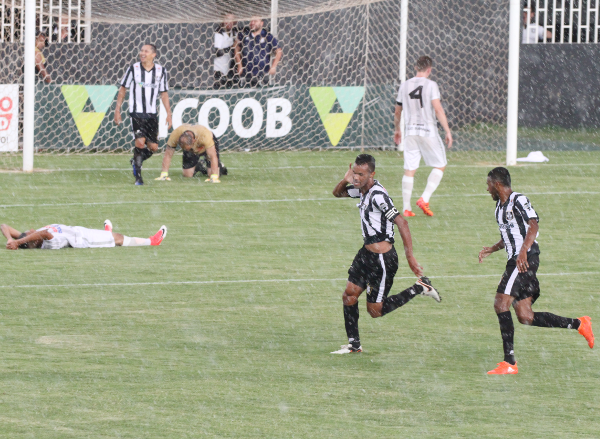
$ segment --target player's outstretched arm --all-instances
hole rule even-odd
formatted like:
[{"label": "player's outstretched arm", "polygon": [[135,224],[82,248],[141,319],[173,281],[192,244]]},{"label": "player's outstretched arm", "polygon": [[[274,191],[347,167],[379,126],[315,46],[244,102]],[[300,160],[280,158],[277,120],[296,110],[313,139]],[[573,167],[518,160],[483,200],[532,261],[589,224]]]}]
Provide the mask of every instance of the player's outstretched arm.
[{"label": "player's outstretched arm", "polygon": [[401,119],[402,109],[403,111],[402,105],[396,104],[395,108],[394,121],[394,129],[395,127],[394,136],[394,141],[396,145],[400,145],[400,144],[402,140],[400,123]]},{"label": "player's outstretched arm", "polygon": [[161,95],[161,100],[164,106],[167,113],[166,122],[168,126],[168,130],[172,128],[172,114],[171,110],[168,96],[168,92],[162,92]]},{"label": "player's outstretched arm", "polygon": [[33,241],[46,240],[50,240],[54,237],[51,233],[46,230],[37,231],[22,238],[7,243],[6,248],[10,250],[17,250],[20,245]]},{"label": "player's outstretched arm", "polygon": [[165,149],[165,154],[164,154],[162,162],[161,175],[157,180],[168,180],[168,172],[170,168],[171,161],[175,151],[175,148],[168,145],[167,145]]},{"label": "player's outstretched arm", "polygon": [[437,118],[445,132],[445,139],[448,148],[451,148],[453,141],[451,131],[449,127],[445,112],[441,103],[439,99],[435,99],[431,101]]},{"label": "player's outstretched arm", "polygon": [[242,57],[241,53],[240,42],[235,43],[234,54],[235,62],[237,67],[237,71],[238,75],[243,75]]},{"label": "player's outstretched arm", "polygon": [[346,173],[343,179],[336,186],[333,191],[333,195],[336,197],[348,197],[349,195],[347,189],[348,184],[353,184],[353,176],[354,174],[352,170],[352,164],[350,164],[349,169]]},{"label": "player's outstretched arm", "polygon": [[394,222],[398,228],[400,234],[403,242],[405,254],[409,266],[413,272],[417,277],[421,277],[423,274],[423,269],[417,261],[413,254],[412,239],[409,228],[408,222],[399,214],[394,220]]},{"label": "player's outstretched arm", "polygon": [[6,238],[8,243],[18,238],[21,234],[22,233],[6,224],[2,224],[1,226],[0,224],[0,229],[2,233]]},{"label": "player's outstretched arm", "polygon": [[281,59],[283,54],[283,50],[281,48],[277,48],[276,50],[276,54],[269,72],[269,75],[275,75],[276,73],[277,66],[279,63]]},{"label": "player's outstretched arm", "polygon": [[122,122],[121,111],[121,107],[125,97],[127,89],[125,87],[121,86],[118,93],[115,111],[114,120],[115,124],[118,125]]},{"label": "player's outstretched arm", "polygon": [[527,271],[529,267],[527,258],[527,254],[534,242],[539,230],[539,225],[537,219],[530,219],[528,222],[529,228],[516,261],[517,268],[521,274]]},{"label": "player's outstretched arm", "polygon": [[216,148],[213,146],[206,149],[206,153],[207,157],[210,161],[211,165],[210,172],[210,178],[204,181],[214,183],[220,183],[219,176],[219,160],[216,152]]},{"label": "player's outstretched arm", "polygon": [[491,254],[495,252],[504,248],[505,246],[503,240],[501,239],[500,241],[495,244],[491,247],[483,247],[481,251],[479,253],[479,262],[480,264],[483,260],[485,258]]}]

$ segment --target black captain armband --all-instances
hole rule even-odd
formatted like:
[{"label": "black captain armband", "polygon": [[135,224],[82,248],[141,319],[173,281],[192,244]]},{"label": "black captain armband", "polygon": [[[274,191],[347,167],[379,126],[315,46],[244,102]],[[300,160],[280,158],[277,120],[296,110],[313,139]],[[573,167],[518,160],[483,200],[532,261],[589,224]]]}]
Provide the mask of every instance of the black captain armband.
[{"label": "black captain armband", "polygon": [[402,106],[402,103],[401,103],[397,101],[396,100],[396,105],[401,106]]},{"label": "black captain armband", "polygon": [[393,208],[387,211],[384,216],[390,221],[392,221],[400,214],[396,207],[393,207]]}]

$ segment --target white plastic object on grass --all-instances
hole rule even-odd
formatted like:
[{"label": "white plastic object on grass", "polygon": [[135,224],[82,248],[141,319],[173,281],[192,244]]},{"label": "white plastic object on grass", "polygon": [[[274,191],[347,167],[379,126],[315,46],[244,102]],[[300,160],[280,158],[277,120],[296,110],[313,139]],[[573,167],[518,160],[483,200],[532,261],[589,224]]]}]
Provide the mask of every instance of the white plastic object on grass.
[{"label": "white plastic object on grass", "polygon": [[517,158],[518,163],[519,162],[534,162],[538,163],[547,162],[550,160],[546,157],[545,157],[541,151],[533,151],[529,153],[527,157],[521,158]]}]

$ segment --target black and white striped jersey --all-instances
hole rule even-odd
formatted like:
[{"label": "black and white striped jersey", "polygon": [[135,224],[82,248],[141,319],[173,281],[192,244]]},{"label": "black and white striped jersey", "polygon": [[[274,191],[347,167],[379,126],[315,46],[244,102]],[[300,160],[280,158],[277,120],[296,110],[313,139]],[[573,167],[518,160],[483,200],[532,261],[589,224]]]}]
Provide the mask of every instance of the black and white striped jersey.
[{"label": "black and white striped jersey", "polygon": [[375,179],[374,184],[366,194],[361,194],[359,190],[355,188],[351,185],[347,187],[347,193],[352,198],[360,198],[360,203],[356,205],[360,210],[361,221],[362,225],[362,233],[365,245],[386,241],[394,244],[394,220],[399,214],[385,188]]},{"label": "black and white striped jersey", "polygon": [[122,86],[129,89],[129,113],[144,117],[145,116],[153,116],[157,114],[157,100],[160,93],[168,91],[168,75],[166,69],[159,64],[155,63],[153,68],[148,71],[138,62],[129,67],[120,84]]},{"label": "black and white striped jersey", "polygon": [[[499,199],[496,205],[495,214],[502,240],[504,241],[508,259],[517,258],[529,229],[529,220],[534,219],[539,221],[539,217],[533,208],[528,198],[524,195],[513,191],[507,200],[503,205]],[[529,250],[529,252],[539,253],[539,248],[535,243]]]}]

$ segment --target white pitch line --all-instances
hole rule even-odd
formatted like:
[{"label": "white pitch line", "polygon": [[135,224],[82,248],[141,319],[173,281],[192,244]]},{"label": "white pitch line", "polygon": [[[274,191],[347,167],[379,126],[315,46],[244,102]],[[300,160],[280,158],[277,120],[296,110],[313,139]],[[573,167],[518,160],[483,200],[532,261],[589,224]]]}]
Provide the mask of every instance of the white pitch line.
[{"label": "white pitch line", "polygon": [[[346,281],[348,278],[313,278],[311,279],[259,279],[237,280],[196,281],[177,281],[155,282],[119,283],[100,283],[78,284],[61,284],[39,285],[0,285],[0,288],[12,289],[19,288],[75,288],[98,287],[104,287],[143,286],[187,285],[239,284],[240,283],[265,283],[288,282],[313,282]],[[500,278],[501,274],[488,274],[486,275],[470,275],[428,276],[432,279],[478,278],[486,278],[491,277]],[[593,275],[598,275],[600,272],[582,272],[562,273],[537,273],[538,276],[570,276]],[[395,277],[395,279],[415,279],[415,276],[404,276],[402,277]]]},{"label": "white pitch line", "polygon": [[[527,192],[526,195],[579,195],[588,194],[595,195],[600,194],[600,192],[596,191],[564,191],[558,192]],[[446,194],[444,195],[439,195],[439,197],[451,197],[462,196],[466,197],[483,196],[491,196],[488,194],[460,194],[458,195]]]},{"label": "white pitch line", "polygon": [[[85,203],[52,203],[30,204],[10,204],[0,205],[0,208],[29,207],[56,207],[79,206],[119,205],[148,204],[158,205],[159,204],[210,204],[217,203],[221,204],[258,203],[279,203],[310,202],[336,202],[346,198],[336,198],[332,196],[327,198],[309,198],[287,199],[257,199],[235,200],[171,200],[121,201],[101,202]],[[563,191],[561,192],[527,192],[527,195],[600,195],[599,191]],[[489,197],[489,194],[480,193],[478,194],[445,194],[435,195],[434,198],[479,197]],[[393,199],[401,195],[392,194]]]},{"label": "white pitch line", "polygon": [[333,196],[329,198],[299,199],[260,199],[238,200],[185,200],[139,201],[125,201],[105,202],[83,203],[41,204],[26,204],[4,205],[0,205],[0,208],[19,207],[50,207],[55,206],[59,207],[70,206],[85,206],[108,205],[137,204],[187,204],[210,203],[267,203],[290,202],[301,202],[324,201],[333,201],[337,199]]},{"label": "white pitch line", "polygon": [[[301,169],[339,169],[340,165],[311,165],[309,166],[280,166],[258,167],[246,167],[240,168],[227,166],[231,170],[278,170]],[[89,168],[65,169],[61,168],[45,169],[44,172],[107,172],[111,171],[122,172],[132,172],[131,166],[128,168]],[[600,163],[576,163],[552,164],[546,163],[542,164],[536,163],[520,163],[517,167],[534,166],[542,166],[546,167],[550,166],[567,167],[596,166],[600,166]],[[486,168],[503,165],[500,163],[496,165],[492,164],[470,165],[447,165],[448,168]],[[402,165],[378,165],[378,168],[385,169],[404,169]],[[145,171],[161,171],[161,168],[144,168]]]}]

